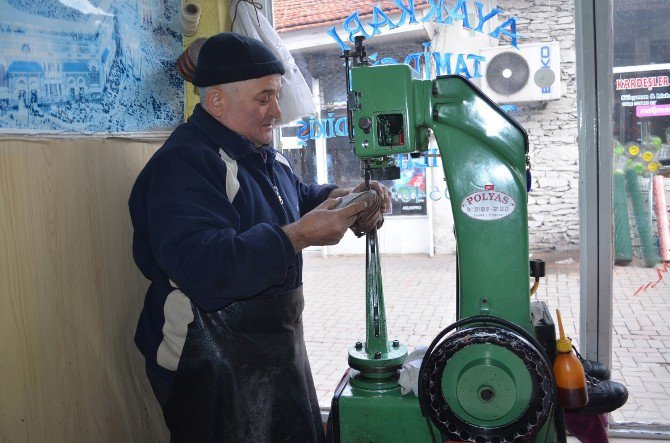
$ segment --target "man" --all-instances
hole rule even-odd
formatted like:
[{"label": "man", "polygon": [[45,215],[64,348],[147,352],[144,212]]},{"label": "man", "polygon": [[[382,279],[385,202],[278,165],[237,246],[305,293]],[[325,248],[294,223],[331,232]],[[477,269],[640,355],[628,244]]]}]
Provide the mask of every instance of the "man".
[{"label": "man", "polygon": [[335,245],[355,222],[357,233],[371,231],[391,205],[387,188],[375,182],[370,185],[378,194],[335,210],[343,195],[366,189],[364,183],[353,189],[340,189],[332,185],[305,185],[292,173],[287,160],[271,147],[273,124],[281,115],[278,100],[284,67],[261,42],[234,34],[224,33],[209,38],[201,48],[192,83],[200,88],[201,100],[188,122],[178,127],[140,173],[128,203],[135,232],[133,247],[135,262],[151,283],[134,340],[146,359],[146,371],[174,440],[267,442],[272,441],[320,442],[324,440],[320,414],[304,343],[301,314],[303,307],[301,250],[310,245]]}]

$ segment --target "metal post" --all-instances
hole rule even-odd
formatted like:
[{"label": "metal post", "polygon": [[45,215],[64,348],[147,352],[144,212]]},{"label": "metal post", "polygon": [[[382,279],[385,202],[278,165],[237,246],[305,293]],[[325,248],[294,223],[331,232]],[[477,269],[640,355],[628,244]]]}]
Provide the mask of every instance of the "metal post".
[{"label": "metal post", "polygon": [[612,9],[610,1],[584,0],[575,1],[578,115],[579,121],[578,135],[580,179],[579,196],[580,236],[580,345],[586,357],[610,365],[612,346],[612,268],[613,264],[612,227],[612,154],[611,150],[612,128]]}]

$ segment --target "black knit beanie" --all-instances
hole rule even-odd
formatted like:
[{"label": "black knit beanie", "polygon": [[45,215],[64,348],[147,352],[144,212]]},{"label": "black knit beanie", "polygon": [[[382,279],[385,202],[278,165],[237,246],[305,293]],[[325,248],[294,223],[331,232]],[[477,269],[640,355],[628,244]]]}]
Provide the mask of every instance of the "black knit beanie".
[{"label": "black knit beanie", "polygon": [[263,43],[257,40],[234,33],[220,33],[207,39],[200,50],[192,81],[195,86],[204,87],[258,78],[273,74],[284,74],[285,71],[283,65]]}]

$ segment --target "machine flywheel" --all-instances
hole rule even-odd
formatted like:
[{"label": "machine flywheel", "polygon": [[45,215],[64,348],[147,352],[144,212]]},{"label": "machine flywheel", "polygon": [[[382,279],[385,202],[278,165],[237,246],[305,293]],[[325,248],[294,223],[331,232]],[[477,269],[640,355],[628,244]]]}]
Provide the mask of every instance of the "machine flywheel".
[{"label": "machine flywheel", "polygon": [[550,365],[546,356],[532,336],[517,326],[498,318],[492,321],[503,325],[482,325],[481,318],[476,324],[462,327],[444,338],[443,333],[434,341],[424,359],[419,380],[421,408],[446,438],[465,441],[503,443],[529,440],[539,432],[551,413],[554,402],[554,385]]}]

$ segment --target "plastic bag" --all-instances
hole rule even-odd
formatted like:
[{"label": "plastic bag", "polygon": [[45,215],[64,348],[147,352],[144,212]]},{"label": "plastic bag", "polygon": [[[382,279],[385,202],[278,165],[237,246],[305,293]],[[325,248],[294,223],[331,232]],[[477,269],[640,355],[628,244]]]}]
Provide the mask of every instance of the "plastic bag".
[{"label": "plastic bag", "polygon": [[399,378],[398,382],[400,386],[402,395],[406,395],[412,393],[418,398],[418,387],[420,370],[422,361],[428,348],[429,347],[420,345],[415,348],[407,357],[402,367],[399,372]]},{"label": "plastic bag", "polygon": [[314,114],[314,102],[310,90],[293,57],[285,47],[281,39],[263,14],[257,12],[254,6],[243,0],[232,0],[230,9],[233,22],[232,28],[233,32],[253,38],[263,42],[283,64],[286,71],[282,78],[282,88],[279,102],[282,113],[279,123],[285,123]]}]

